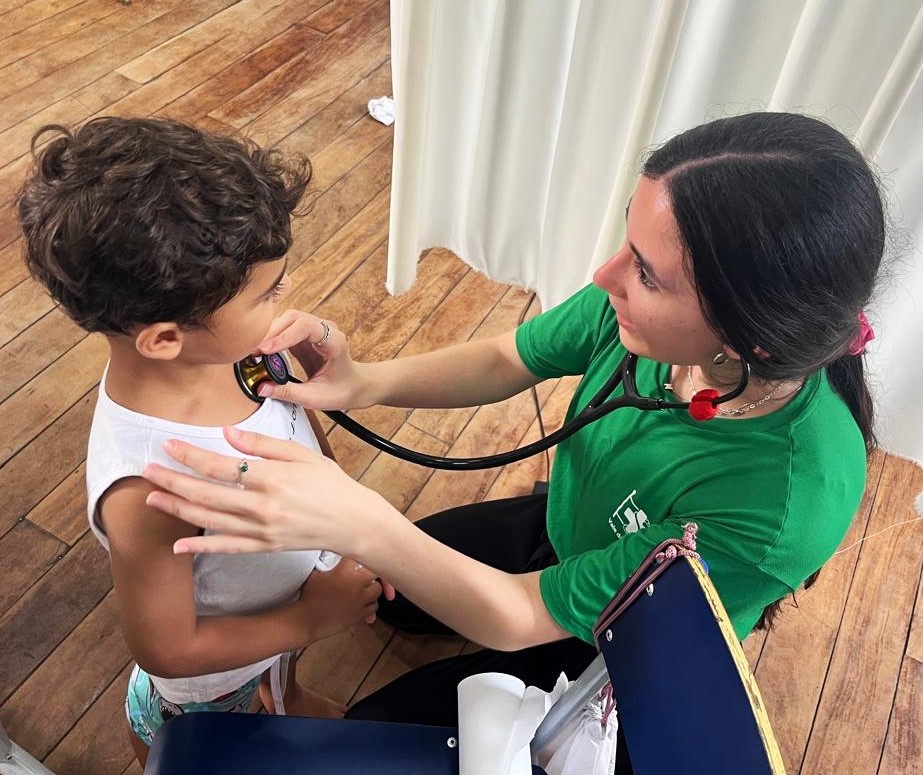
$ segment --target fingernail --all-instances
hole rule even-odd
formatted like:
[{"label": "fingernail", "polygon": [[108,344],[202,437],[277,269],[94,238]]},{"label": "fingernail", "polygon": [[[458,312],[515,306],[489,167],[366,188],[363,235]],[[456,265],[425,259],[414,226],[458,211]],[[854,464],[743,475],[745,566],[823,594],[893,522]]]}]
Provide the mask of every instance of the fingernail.
[{"label": "fingernail", "polygon": [[242,437],[242,433],[239,429],[234,426],[226,426],[226,433],[228,437],[236,439],[240,439]]},{"label": "fingernail", "polygon": [[171,439],[164,442],[163,446],[166,452],[171,453],[176,451],[177,445],[176,441]]},{"label": "fingernail", "polygon": [[177,542],[173,546],[173,552],[175,555],[179,555],[191,553],[188,548],[182,545]]},{"label": "fingernail", "polygon": [[257,391],[259,396],[264,397],[271,397],[273,393],[273,388],[268,384],[264,382],[259,386]]}]

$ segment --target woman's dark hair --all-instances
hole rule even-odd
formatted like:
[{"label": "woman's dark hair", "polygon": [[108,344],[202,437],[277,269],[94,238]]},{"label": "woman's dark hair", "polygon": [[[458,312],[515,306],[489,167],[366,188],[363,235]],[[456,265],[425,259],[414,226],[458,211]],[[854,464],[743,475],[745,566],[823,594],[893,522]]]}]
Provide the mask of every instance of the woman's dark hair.
[{"label": "woman's dark hair", "polygon": [[885,246],[885,218],[877,180],[864,158],[846,137],[823,121],[797,114],[761,112],[716,120],[680,134],[652,153],[644,165],[643,175],[666,183],[687,261],[706,319],[719,337],[749,361],[754,375],[767,380],[801,379],[825,367],[831,384],[851,410],[869,450],[875,447],[871,398],[865,381],[862,358],[845,354],[859,328],[858,317],[872,295]]},{"label": "woman's dark hair", "polygon": [[[846,353],[859,328],[858,316],[871,297],[886,244],[885,217],[878,183],[866,160],[845,136],[824,122],[799,114],[760,112],[716,120],[680,134],[652,153],[641,170],[646,177],[664,182],[668,191],[687,263],[707,322],[722,340],[749,361],[753,374],[766,380],[798,379],[825,368],[830,382],[852,412],[870,452],[876,445],[871,397],[864,376],[863,359]],[[766,608],[758,626],[768,626],[778,609],[778,602]],[[813,583],[816,573],[804,585]]]},{"label": "woman's dark hair", "polygon": [[[282,258],[291,246],[291,218],[310,181],[311,169],[307,159],[260,148],[246,140],[214,135],[172,120],[105,117],[92,120],[73,131],[58,125],[46,125],[34,135],[32,145],[37,165],[17,195],[18,212],[25,239],[25,260],[31,272],[77,324],[87,330],[121,335],[153,322],[172,321],[191,327],[202,326],[213,312],[236,295],[246,283],[254,263]],[[35,148],[50,135],[52,140],[40,150]]]}]

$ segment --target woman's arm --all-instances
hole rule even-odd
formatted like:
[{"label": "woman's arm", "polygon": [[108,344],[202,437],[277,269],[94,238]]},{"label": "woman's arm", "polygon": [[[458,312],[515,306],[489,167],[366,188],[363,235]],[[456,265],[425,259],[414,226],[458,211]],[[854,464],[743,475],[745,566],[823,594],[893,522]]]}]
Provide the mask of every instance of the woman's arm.
[{"label": "woman's arm", "polygon": [[495,337],[471,341],[426,353],[377,363],[359,364],[369,403],[416,408],[450,408],[480,405],[504,400],[542,381],[529,371],[518,354],[514,330]]},{"label": "woman's arm", "polygon": [[407,598],[458,633],[484,646],[498,650],[511,651],[563,638],[570,635],[553,620],[542,599],[539,587],[539,572],[510,574],[481,563],[444,545],[421,531],[399,513],[389,507],[367,515],[362,536],[355,543],[358,559],[374,567],[387,567],[388,576]]},{"label": "woman's arm", "polygon": [[334,328],[330,328],[330,335],[322,342],[325,332],[320,319],[306,313],[289,310],[277,319],[259,349],[263,352],[274,352],[287,349],[297,358],[309,376],[308,383],[280,385],[266,382],[260,389],[261,394],[319,409],[342,409],[366,407],[377,404],[419,408],[445,408],[480,405],[506,399],[541,381],[529,371],[519,356],[513,331],[488,339],[479,339],[428,353],[374,363],[357,363],[351,359],[345,334]]},{"label": "woman's arm", "polygon": [[[200,552],[280,551],[321,545],[357,559],[387,577],[412,601],[463,635],[492,648],[512,650],[565,637],[567,633],[554,622],[541,598],[537,574],[508,574],[482,564],[443,545],[419,531],[378,494],[350,479],[336,464],[298,445],[228,428],[226,437],[241,453],[266,458],[251,462],[244,492],[154,465],[145,470],[144,477],[165,490],[152,492],[147,503],[200,526],[215,530],[222,535],[184,538],[176,543],[177,551]],[[176,460],[214,480],[235,481],[239,459],[207,452],[180,442],[168,442],[167,450]]]},{"label": "woman's arm", "polygon": [[110,556],[122,630],[132,655],[143,669],[165,678],[194,676],[238,668],[326,637],[374,613],[380,588],[370,570],[355,571],[355,562],[342,562],[330,573],[312,573],[298,600],[269,611],[253,615],[197,617],[193,591],[192,556],[175,556],[171,547],[176,540],[196,534],[194,528],[144,503],[152,487],[142,478],[128,478],[116,483],[101,500],[102,517],[110,544]]}]

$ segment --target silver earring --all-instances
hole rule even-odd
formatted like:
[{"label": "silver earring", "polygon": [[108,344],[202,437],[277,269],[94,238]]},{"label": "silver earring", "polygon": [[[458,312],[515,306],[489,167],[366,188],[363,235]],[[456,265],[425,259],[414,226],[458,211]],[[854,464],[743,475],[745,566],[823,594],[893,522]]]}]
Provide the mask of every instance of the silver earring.
[{"label": "silver earring", "polygon": [[720,366],[724,364],[728,361],[728,357],[726,353],[722,350],[715,355],[713,359],[713,364],[716,366]]}]

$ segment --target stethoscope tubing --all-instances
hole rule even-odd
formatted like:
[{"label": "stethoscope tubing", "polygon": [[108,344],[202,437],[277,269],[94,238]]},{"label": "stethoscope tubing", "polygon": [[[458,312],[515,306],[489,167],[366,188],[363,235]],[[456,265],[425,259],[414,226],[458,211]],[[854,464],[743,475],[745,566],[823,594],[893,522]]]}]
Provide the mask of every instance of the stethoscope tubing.
[{"label": "stethoscope tubing", "polygon": [[[430,468],[442,470],[482,470],[517,462],[551,448],[593,422],[617,409],[631,407],[644,411],[688,410],[691,402],[672,402],[659,398],[640,396],[636,382],[637,355],[629,352],[624,357],[613,374],[580,412],[560,429],[537,441],[514,450],[481,457],[455,458],[430,455],[401,446],[375,433],[341,411],[322,410],[324,414],[347,431],[380,450],[399,459]],[[744,392],[749,382],[750,368],[743,360],[740,381],[734,389],[715,398],[711,403],[715,406],[735,398]],[[246,385],[238,369],[238,380],[245,393],[254,400],[261,400],[251,386]],[[606,400],[620,383],[623,387],[623,394]],[[288,374],[288,381],[301,382]],[[283,381],[273,375],[275,382]]]}]

